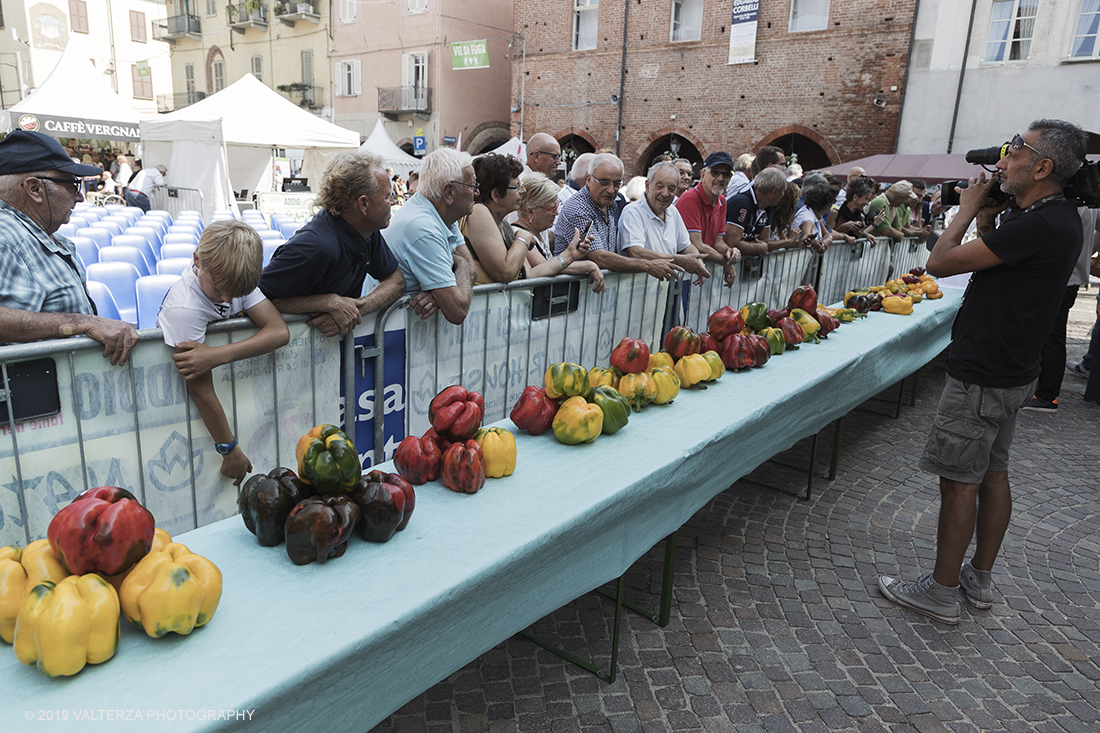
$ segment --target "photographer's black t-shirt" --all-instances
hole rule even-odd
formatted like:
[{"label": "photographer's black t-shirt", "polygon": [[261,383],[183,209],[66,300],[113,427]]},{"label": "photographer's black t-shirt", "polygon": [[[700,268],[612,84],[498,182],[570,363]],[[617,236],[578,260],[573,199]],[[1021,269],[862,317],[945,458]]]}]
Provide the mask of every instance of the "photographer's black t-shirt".
[{"label": "photographer's black t-shirt", "polygon": [[1062,198],[1013,216],[982,238],[987,247],[1002,260],[1003,264],[973,274],[952,329],[952,341],[946,365],[947,373],[958,380],[994,388],[1008,388],[1026,385],[1039,376],[1041,349],[1051,330],[1069,278],[1082,247],[1082,226],[1075,205]]}]

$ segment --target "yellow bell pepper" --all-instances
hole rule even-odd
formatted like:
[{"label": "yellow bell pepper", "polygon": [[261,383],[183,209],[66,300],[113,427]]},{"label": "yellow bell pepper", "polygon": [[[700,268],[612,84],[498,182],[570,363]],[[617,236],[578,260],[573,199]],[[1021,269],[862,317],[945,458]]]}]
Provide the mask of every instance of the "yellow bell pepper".
[{"label": "yellow bell pepper", "polygon": [[482,447],[484,474],[486,478],[498,478],[511,475],[514,471],[517,459],[517,450],[514,437],[506,428],[479,428],[474,440]]},{"label": "yellow bell pepper", "polygon": [[667,366],[661,366],[651,369],[647,373],[657,389],[652,403],[659,405],[668,403],[675,399],[679,394],[681,382],[673,367]]},{"label": "yellow bell pepper", "polygon": [[681,358],[675,365],[675,372],[680,378],[682,388],[688,388],[710,379],[712,372],[712,368],[702,354],[689,354]]},{"label": "yellow bell pepper", "polygon": [[618,390],[627,400],[636,412],[655,399],[658,387],[647,372],[633,374],[624,374],[619,381]]},{"label": "yellow bell pepper", "polygon": [[159,638],[170,632],[185,635],[210,621],[219,603],[222,590],[222,576],[218,568],[206,558],[195,554],[182,544],[170,543],[162,551],[150,553],[135,566],[123,583],[119,598],[123,615],[134,625],[145,630],[150,637]]},{"label": "yellow bell pepper", "polygon": [[114,589],[99,575],[93,573],[82,576],[70,576],[56,584],[51,581],[45,581],[34,586],[23,601],[17,619],[14,636],[14,649],[17,659],[27,665],[36,665],[41,672],[51,677],[75,675],[86,665],[102,663],[113,657],[117,649],[120,635],[119,616],[119,599]]},{"label": "yellow bell pepper", "polygon": [[544,385],[546,393],[551,399],[560,399],[564,397],[585,396],[589,391],[588,371],[582,366],[572,363],[552,363],[547,369],[544,376]]},{"label": "yellow bell pepper", "polygon": [[582,397],[574,396],[565,400],[558,410],[554,418],[552,426],[555,436],[560,442],[569,445],[592,442],[602,433],[603,415],[602,411],[597,405],[589,403]]},{"label": "yellow bell pepper", "polygon": [[883,298],[882,303],[882,310],[889,313],[907,315],[913,313],[913,301],[910,295],[894,295]]},{"label": "yellow bell pepper", "polygon": [[588,371],[588,377],[589,391],[585,396],[590,397],[593,391],[600,386],[606,386],[616,389],[621,373],[614,369],[606,369],[599,367],[595,367]]},{"label": "yellow bell pepper", "polygon": [[28,592],[42,581],[58,583],[70,575],[57,559],[46,538],[32,542],[24,551],[15,546],[0,547],[0,639],[12,644],[18,612]]},{"label": "yellow bell pepper", "polygon": [[674,367],[675,361],[669,352],[663,350],[661,351],[651,352],[647,369],[648,371],[661,366],[665,366],[671,369]]},{"label": "yellow bell pepper", "polygon": [[720,355],[712,350],[701,354],[710,366],[711,370],[711,374],[709,378],[703,381],[715,381],[725,374],[725,366],[721,359]]},{"label": "yellow bell pepper", "polygon": [[933,300],[939,299],[943,297],[943,292],[937,288],[936,290],[928,292],[925,295],[926,298]]}]

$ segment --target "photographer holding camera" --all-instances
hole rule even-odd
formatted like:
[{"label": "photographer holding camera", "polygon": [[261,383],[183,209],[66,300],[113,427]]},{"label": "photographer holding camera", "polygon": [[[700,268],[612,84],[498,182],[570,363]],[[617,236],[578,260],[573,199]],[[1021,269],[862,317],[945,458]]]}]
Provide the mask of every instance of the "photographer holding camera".
[{"label": "photographer holding camera", "polygon": [[[959,192],[959,212],[935,244],[926,266],[937,277],[974,272],[952,328],[952,341],[945,368],[948,376],[934,424],[919,465],[922,470],[939,476],[941,497],[935,570],[913,583],[882,576],[879,590],[891,601],[952,625],[960,619],[959,586],[972,606],[987,610],[993,603],[991,572],[1011,517],[1011,497],[1008,479],[1008,453],[1014,433],[1016,414],[1031,399],[1040,370],[1040,354],[1056,316],[1068,278],[1080,251],[1082,228],[1075,204],[1062,193],[1085,159],[1086,132],[1068,122],[1044,119],[1032,123],[1027,132],[1004,146],[992,181],[982,175]],[[998,182],[1001,190],[1015,201],[997,226],[995,217],[1009,208],[1010,198],[991,205],[989,193]],[[978,237],[963,244],[963,236],[976,218]],[[977,530],[975,554],[964,566],[965,554]]]}]

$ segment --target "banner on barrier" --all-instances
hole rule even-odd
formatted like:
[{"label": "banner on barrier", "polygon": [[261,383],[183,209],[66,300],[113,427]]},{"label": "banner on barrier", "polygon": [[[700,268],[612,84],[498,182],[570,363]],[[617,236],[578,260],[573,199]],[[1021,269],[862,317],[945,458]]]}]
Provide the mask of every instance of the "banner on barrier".
[{"label": "banner on barrier", "polygon": [[[0,426],[0,545],[19,544],[45,536],[50,521],[59,509],[88,487],[115,485],[131,491],[151,510],[159,526],[173,535],[236,513],[237,488],[220,473],[221,459],[170,358],[171,349],[159,341],[141,341],[133,351],[127,367],[112,367],[96,349],[72,352],[73,371],[68,368],[68,351],[58,353],[57,383],[62,408],[59,414],[15,423],[14,434],[9,426]],[[214,372],[215,389],[240,442],[256,473],[264,473],[279,465],[294,467],[295,442],[315,423],[315,415],[339,415],[337,391],[340,341],[327,339],[302,322],[290,324],[290,344],[276,352],[218,367]],[[242,339],[255,330],[209,334],[207,344],[215,346]]]}]

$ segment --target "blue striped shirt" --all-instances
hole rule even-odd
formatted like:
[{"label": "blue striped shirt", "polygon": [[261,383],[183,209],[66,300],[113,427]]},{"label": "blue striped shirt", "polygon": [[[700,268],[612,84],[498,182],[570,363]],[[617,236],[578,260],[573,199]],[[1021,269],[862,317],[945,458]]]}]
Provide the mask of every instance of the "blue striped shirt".
[{"label": "blue striped shirt", "polygon": [[48,235],[24,213],[0,200],[0,306],[27,311],[38,312],[95,314],[94,309],[85,286],[85,277],[73,243],[59,234]]}]

